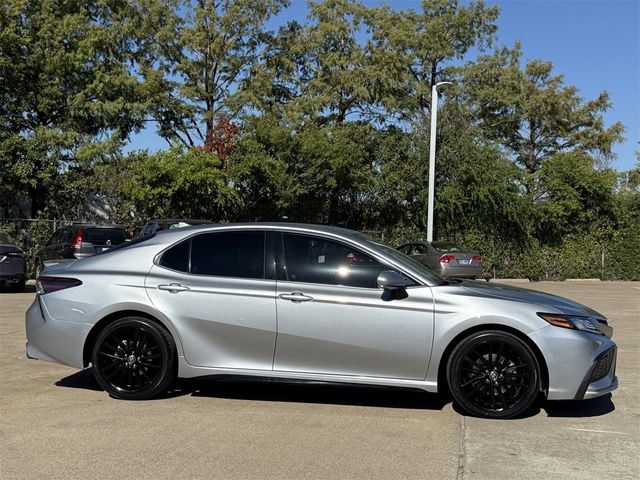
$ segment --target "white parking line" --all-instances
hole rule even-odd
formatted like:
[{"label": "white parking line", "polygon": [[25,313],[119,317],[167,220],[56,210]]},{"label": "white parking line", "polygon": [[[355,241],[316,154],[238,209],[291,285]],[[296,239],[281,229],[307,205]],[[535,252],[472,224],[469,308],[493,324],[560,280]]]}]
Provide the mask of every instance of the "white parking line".
[{"label": "white parking line", "polygon": [[588,432],[597,433],[605,433],[612,434],[627,435],[627,433],[623,432],[614,431],[600,430],[590,429],[574,428],[570,427],[567,429],[578,431]]}]

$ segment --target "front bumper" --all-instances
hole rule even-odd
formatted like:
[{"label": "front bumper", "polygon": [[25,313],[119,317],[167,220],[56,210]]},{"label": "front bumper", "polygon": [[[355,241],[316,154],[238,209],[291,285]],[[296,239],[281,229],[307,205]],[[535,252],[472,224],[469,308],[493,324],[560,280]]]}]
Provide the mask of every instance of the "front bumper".
[{"label": "front bumper", "polygon": [[546,361],[548,372],[548,390],[547,399],[552,400],[569,400],[594,398],[608,393],[618,388],[618,381],[615,375],[617,346],[613,341],[605,336],[584,332],[556,327],[550,325],[534,332],[529,335],[540,349]]},{"label": "front bumper", "polygon": [[574,399],[579,400],[593,398],[600,396],[615,390],[618,386],[618,380],[615,374],[617,354],[617,348],[614,346],[601,353],[594,360],[581,385]]},{"label": "front bumper", "polygon": [[83,355],[84,343],[93,325],[80,322],[53,319],[44,306],[37,295],[35,300],[26,312],[25,325],[27,339],[26,354],[28,358],[41,360],[68,365],[78,368],[84,368]]}]

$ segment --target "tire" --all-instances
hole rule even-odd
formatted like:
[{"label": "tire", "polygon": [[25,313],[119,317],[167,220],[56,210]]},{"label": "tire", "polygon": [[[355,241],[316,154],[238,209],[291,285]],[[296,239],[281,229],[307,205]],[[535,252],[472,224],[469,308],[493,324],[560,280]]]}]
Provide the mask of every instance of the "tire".
[{"label": "tire", "polygon": [[102,388],[115,398],[131,400],[142,400],[152,398],[164,391],[177,378],[177,356],[175,343],[170,335],[164,328],[145,318],[137,317],[126,317],[117,320],[107,326],[97,337],[92,351],[92,366],[95,378]]},{"label": "tire", "polygon": [[540,390],[540,369],[534,353],[528,345],[513,334],[495,330],[474,333],[460,342],[453,350],[447,364],[447,379],[450,391],[456,403],[467,415],[488,418],[511,418],[519,415],[530,409],[538,397]]}]

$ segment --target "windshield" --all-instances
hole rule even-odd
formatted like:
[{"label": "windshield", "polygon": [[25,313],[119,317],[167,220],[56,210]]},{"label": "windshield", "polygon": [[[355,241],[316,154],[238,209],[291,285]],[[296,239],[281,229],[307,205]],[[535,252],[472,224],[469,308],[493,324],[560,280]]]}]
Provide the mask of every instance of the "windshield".
[{"label": "windshield", "polygon": [[0,231],[0,244],[13,244],[13,241],[10,235],[7,233],[3,231]]},{"label": "windshield", "polygon": [[406,255],[405,255],[398,251],[380,243],[372,242],[378,249],[383,251],[388,256],[410,267],[435,283],[439,285],[445,285],[449,283],[446,280],[421,263]]}]

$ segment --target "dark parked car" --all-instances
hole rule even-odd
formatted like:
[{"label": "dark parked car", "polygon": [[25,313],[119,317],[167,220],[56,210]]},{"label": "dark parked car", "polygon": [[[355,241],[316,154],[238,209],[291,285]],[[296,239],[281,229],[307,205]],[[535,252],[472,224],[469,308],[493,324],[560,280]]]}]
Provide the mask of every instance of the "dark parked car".
[{"label": "dark parked car", "polygon": [[0,287],[6,287],[14,291],[21,291],[24,289],[26,277],[26,265],[24,252],[16,245],[10,235],[4,231],[0,231]]},{"label": "dark parked car", "polygon": [[87,257],[121,244],[127,240],[126,230],[120,226],[105,226],[89,224],[74,224],[58,230],[51,236],[45,246],[37,252],[35,260],[35,277],[39,277],[40,273],[47,265]]},{"label": "dark parked car", "polygon": [[163,230],[172,230],[176,228],[180,228],[190,226],[209,224],[213,222],[203,220],[185,219],[156,219],[150,221],[144,226],[142,234],[143,236],[147,236]]},{"label": "dark parked car", "polygon": [[398,251],[413,258],[431,269],[438,274],[445,277],[455,277],[476,279],[482,277],[483,270],[481,256],[476,252],[466,250],[452,243],[439,241],[433,242],[420,241],[420,242],[408,243],[397,248]]}]

